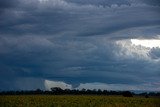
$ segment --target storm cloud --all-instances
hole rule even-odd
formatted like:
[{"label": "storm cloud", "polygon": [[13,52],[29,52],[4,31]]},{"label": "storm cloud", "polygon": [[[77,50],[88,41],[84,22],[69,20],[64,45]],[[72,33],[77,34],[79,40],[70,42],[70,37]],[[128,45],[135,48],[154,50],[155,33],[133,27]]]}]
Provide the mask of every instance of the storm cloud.
[{"label": "storm cloud", "polygon": [[[100,85],[108,84],[109,88],[113,88],[113,83],[117,87],[122,87],[129,86],[136,90],[137,87],[145,84],[145,90],[159,90],[158,84],[160,83],[160,66],[160,47],[151,48],[139,45],[135,45],[132,40],[135,39],[148,39],[150,40],[155,39],[160,40],[160,12],[160,4],[159,0],[84,0],[86,1],[78,0],[11,0],[13,1],[0,0],[0,90],[32,89],[40,88],[45,90],[45,81],[62,81],[68,84],[72,84],[73,87],[83,86],[87,87],[91,86],[93,87],[95,83],[99,83]],[[150,89],[152,85],[154,88]],[[28,84],[32,82],[34,84]]]}]

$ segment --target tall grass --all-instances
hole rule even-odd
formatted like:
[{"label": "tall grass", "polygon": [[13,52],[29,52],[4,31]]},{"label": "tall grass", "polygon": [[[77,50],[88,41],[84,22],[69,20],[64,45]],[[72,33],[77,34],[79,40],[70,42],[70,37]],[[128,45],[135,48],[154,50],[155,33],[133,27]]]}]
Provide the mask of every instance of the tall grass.
[{"label": "tall grass", "polygon": [[114,96],[105,96],[79,95],[59,95],[55,96],[51,95],[19,95],[15,96],[0,96],[0,107],[160,107],[160,99],[158,98],[150,98],[136,97],[126,98],[128,97]]}]

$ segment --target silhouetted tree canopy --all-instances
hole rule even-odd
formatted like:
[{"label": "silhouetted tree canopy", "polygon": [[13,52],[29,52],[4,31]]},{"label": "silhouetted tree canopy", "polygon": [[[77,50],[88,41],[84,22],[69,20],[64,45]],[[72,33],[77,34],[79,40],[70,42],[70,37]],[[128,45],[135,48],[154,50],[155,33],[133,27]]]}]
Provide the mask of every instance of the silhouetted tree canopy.
[{"label": "silhouetted tree canopy", "polygon": [[121,94],[125,97],[133,97],[132,93],[129,91],[125,91]]},{"label": "silhouetted tree canopy", "polygon": [[99,89],[100,90],[94,90],[96,89],[91,90],[87,89],[88,90],[84,89],[80,90],[72,89],[74,90],[66,89],[64,90],[59,87],[53,87],[52,86],[51,91],[44,91],[40,89],[33,90],[27,91],[24,90],[20,91],[4,91],[0,92],[0,95],[33,95],[40,94],[55,95],[63,95],[67,94],[72,95],[121,95],[125,97],[133,97],[133,95],[144,96],[146,98],[148,98],[150,96],[160,96],[160,93],[156,92],[158,93],[154,92],[146,93],[146,92],[144,93],[136,94],[132,92],[128,91],[113,91],[103,90],[103,91]]}]

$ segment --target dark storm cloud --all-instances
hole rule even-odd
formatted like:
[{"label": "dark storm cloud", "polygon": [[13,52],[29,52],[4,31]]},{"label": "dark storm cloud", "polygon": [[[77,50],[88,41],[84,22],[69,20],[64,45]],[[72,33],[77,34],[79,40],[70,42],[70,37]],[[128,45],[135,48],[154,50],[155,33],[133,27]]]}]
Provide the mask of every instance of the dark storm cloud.
[{"label": "dark storm cloud", "polygon": [[17,0],[8,1],[4,0],[0,0],[0,9],[1,9],[5,8],[3,9],[15,7],[16,5],[16,3],[20,2]]},{"label": "dark storm cloud", "polygon": [[158,0],[84,0],[86,1],[78,0],[65,0],[67,1],[75,3],[82,4],[84,5],[85,4],[100,5],[107,6],[111,6],[113,4],[122,5],[126,4],[124,5],[131,5],[133,3],[137,4],[142,3],[140,4],[145,3],[149,5],[160,5],[160,1]]},{"label": "dark storm cloud", "polygon": [[[21,35],[28,34],[36,34],[51,35],[55,34],[64,33],[64,35],[74,36],[78,35],[79,36],[85,36],[104,35],[111,34],[117,31],[120,31],[126,29],[137,27],[152,26],[159,25],[160,21],[158,17],[159,17],[159,7],[154,7],[146,4],[134,4],[130,2],[131,5],[129,5],[119,1],[123,5],[118,6],[116,1],[111,1],[113,2],[106,1],[110,6],[103,7],[103,5],[101,8],[101,4],[95,5],[91,4],[93,3],[98,4],[96,3],[98,2],[94,1],[93,2],[89,1],[86,3],[82,5],[73,3],[70,1],[67,2],[62,0],[51,0],[43,1],[41,2],[37,0],[31,1],[27,1],[23,0],[25,1],[21,1],[17,7],[13,9],[9,9],[4,12],[1,16],[3,16],[1,19],[3,20],[1,26],[2,30],[1,31],[2,34],[8,34],[6,33],[13,34]],[[100,0],[98,3],[101,2]]]},{"label": "dark storm cloud", "polygon": [[[0,89],[31,89],[39,87],[43,88],[43,81],[44,79],[64,81],[75,85],[80,83],[97,82],[120,84],[140,84],[142,83],[159,81],[159,61],[155,63],[154,59],[159,60],[159,52],[158,49],[154,49],[149,52],[148,56],[145,54],[132,52],[127,46],[131,46],[130,41],[126,47],[124,47],[115,42],[119,40],[134,38],[156,38],[160,33],[159,29],[160,25],[159,2],[156,0],[151,3],[149,0],[145,1],[129,0],[84,0],[86,1],[78,0],[18,0],[10,1],[0,0],[0,12],[1,10],[0,19],[0,78]],[[143,57],[139,59],[139,55],[143,55]],[[36,81],[32,84],[28,84],[32,81]],[[23,84],[27,84],[26,88]],[[33,85],[35,82],[36,86]]]},{"label": "dark storm cloud", "polygon": [[153,48],[150,53],[150,56],[155,59],[159,59],[160,57],[160,48]]}]

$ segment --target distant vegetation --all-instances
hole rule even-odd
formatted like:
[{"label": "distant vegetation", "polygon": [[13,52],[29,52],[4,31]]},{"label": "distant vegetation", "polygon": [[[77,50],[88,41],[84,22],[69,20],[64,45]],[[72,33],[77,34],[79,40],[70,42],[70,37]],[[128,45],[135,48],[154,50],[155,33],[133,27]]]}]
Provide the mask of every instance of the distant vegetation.
[{"label": "distant vegetation", "polygon": [[0,95],[35,95],[39,94],[46,95],[121,95],[125,97],[133,97],[133,95],[137,95],[144,96],[147,98],[150,96],[160,96],[160,92],[154,92],[146,93],[148,92],[142,93],[136,94],[136,93],[128,91],[114,91],[102,90],[98,89],[98,90],[93,89],[95,90],[91,90],[87,89],[89,90],[84,89],[80,90],[74,90],[66,89],[64,90],[58,87],[54,87],[50,89],[52,90],[50,91],[45,91],[38,89],[37,90],[25,91],[21,90],[23,91],[4,91],[0,92]]}]

